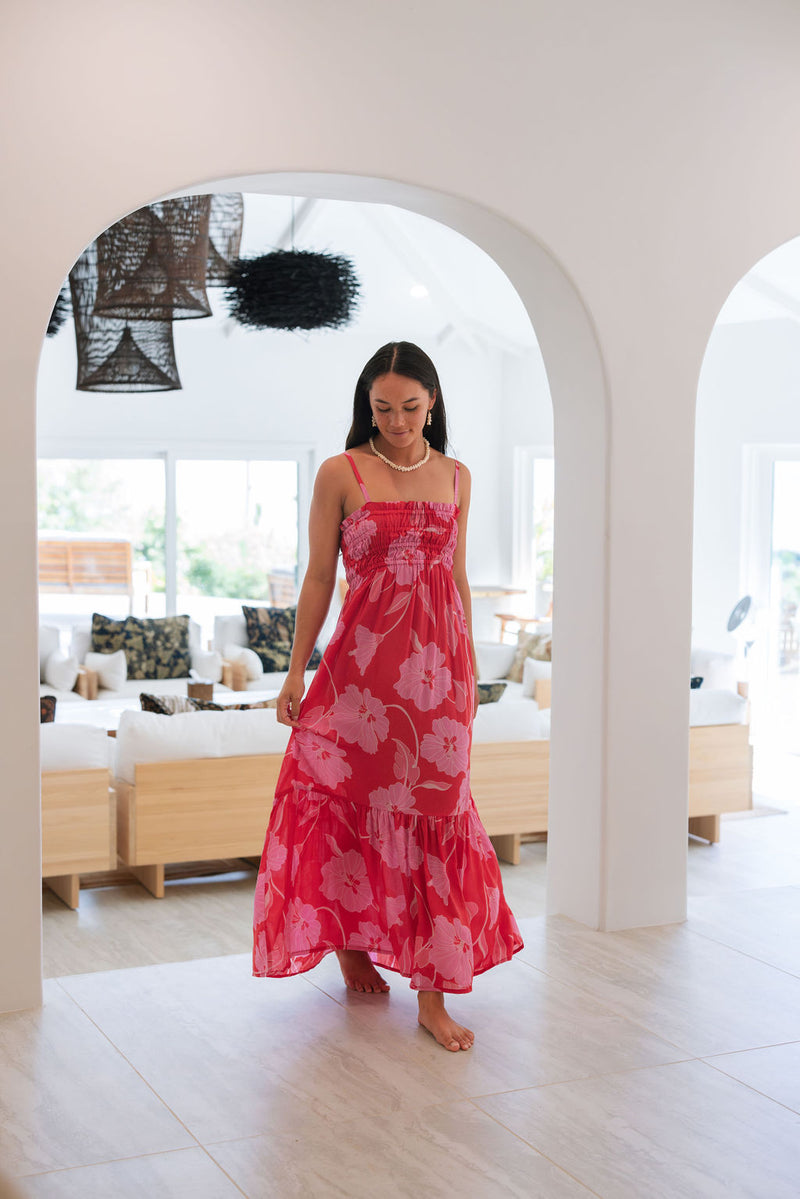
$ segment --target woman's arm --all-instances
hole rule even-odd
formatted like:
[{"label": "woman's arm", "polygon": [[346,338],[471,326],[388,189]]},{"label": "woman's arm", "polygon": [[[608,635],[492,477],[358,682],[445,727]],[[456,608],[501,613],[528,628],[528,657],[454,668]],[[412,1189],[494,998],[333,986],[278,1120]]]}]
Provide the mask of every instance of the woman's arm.
[{"label": "woman's arm", "polygon": [[475,679],[473,717],[477,711],[479,699],[477,685],[477,661],[472,629],[472,617],[471,594],[466,571],[466,543],[467,523],[471,491],[471,474],[462,463],[460,469],[459,496],[458,535],[453,562],[453,570],[454,580],[461,599],[466,621]]},{"label": "woman's arm", "polygon": [[300,703],[305,689],[304,674],[329,608],[335,584],[339,549],[345,479],[339,461],[330,458],[322,464],[316,477],[309,514],[309,561],[298,600],[293,643],[288,675],[277,700],[277,720],[297,728]]}]

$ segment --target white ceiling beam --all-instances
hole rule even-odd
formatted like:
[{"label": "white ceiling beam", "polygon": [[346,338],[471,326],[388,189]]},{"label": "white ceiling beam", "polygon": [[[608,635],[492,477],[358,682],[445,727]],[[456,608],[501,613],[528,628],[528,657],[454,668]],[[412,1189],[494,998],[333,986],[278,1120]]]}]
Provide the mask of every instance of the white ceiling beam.
[{"label": "white ceiling beam", "polygon": [[364,215],[407,269],[427,287],[430,299],[444,314],[459,334],[474,351],[480,348],[471,329],[472,323],[441,274],[440,268],[427,252],[422,251],[389,207],[381,205],[379,213],[376,207],[363,205]]},{"label": "white ceiling beam", "polygon": [[791,318],[800,321],[800,299],[794,295],[759,275],[756,271],[752,271],[744,278],[743,282],[749,289],[762,298],[766,299],[784,309]]}]

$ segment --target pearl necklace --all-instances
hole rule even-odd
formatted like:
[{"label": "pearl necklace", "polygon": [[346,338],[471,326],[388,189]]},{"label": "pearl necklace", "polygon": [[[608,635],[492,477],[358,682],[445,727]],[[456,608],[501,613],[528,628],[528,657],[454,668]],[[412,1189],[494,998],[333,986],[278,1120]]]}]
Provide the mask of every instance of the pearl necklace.
[{"label": "pearl necklace", "polygon": [[397,464],[393,462],[379,451],[375,448],[373,437],[369,437],[369,443],[372,453],[393,469],[404,472],[409,472],[418,469],[428,461],[430,456],[430,444],[427,439],[423,437],[426,448],[423,458],[413,465],[407,466]]}]

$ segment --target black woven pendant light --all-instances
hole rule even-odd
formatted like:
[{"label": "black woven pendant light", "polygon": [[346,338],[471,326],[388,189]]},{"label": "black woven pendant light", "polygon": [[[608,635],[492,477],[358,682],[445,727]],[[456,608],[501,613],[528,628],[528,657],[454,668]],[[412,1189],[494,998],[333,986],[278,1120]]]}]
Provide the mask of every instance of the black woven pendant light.
[{"label": "black woven pendant light", "polygon": [[175,358],[171,323],[166,321],[137,321],[131,324],[123,320],[98,316],[94,312],[97,283],[97,243],[93,242],[78,259],[69,276],[75,327],[78,365],[76,386],[78,390],[93,392],[130,393],[152,392],[181,389]]},{"label": "black woven pendant light", "polygon": [[68,317],[71,313],[71,299],[68,281],[62,287],[51,314],[48,325],[46,336],[51,337],[55,336],[60,330]]},{"label": "black woven pendant light", "polygon": [[360,285],[352,262],[342,255],[293,250],[280,250],[250,259],[238,259],[232,264],[225,296],[230,315],[247,329],[309,330],[320,328],[339,328],[349,323],[357,307]]},{"label": "black woven pendant light", "polygon": [[209,248],[208,242],[211,196],[186,197],[158,202],[136,211],[107,229],[97,240],[97,291],[94,311],[95,315],[133,321],[148,320],[170,321],[211,316],[211,309],[206,292],[206,276]]},{"label": "black woven pendant light", "polygon": [[240,251],[244,211],[243,196],[239,193],[222,193],[212,195],[209,220],[209,241],[206,280],[207,286],[226,286],[231,265],[238,256]]}]

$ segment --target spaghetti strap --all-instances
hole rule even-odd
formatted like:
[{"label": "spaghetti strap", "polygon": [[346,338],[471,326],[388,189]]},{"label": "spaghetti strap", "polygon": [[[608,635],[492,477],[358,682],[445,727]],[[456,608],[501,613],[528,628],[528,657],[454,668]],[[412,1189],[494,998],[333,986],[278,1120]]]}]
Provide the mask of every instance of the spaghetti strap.
[{"label": "spaghetti strap", "polygon": [[460,465],[457,459],[455,465],[454,492],[454,504],[458,507],[459,491],[459,473]]},{"label": "spaghetti strap", "polygon": [[369,496],[365,486],[354,461],[350,454],[345,452],[344,456],[348,459],[363,494],[365,501],[369,502]]}]

